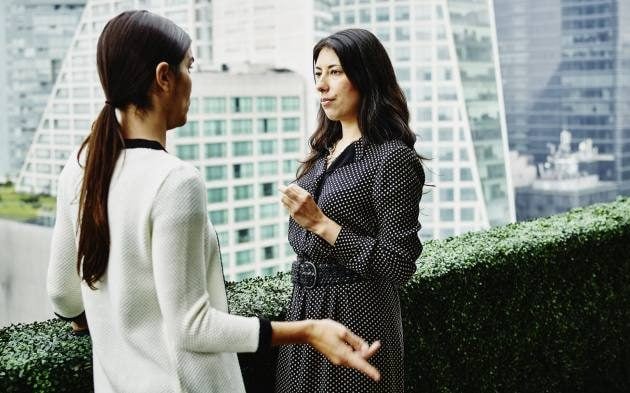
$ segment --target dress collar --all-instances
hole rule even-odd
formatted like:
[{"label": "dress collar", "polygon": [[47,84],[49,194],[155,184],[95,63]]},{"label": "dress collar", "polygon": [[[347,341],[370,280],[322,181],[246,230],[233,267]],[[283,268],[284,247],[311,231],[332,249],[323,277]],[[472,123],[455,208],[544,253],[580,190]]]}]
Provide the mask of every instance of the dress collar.
[{"label": "dress collar", "polygon": [[141,139],[124,139],[124,147],[127,149],[141,148],[145,148],[157,150],[162,150],[166,152],[166,149],[158,142],[153,140]]}]

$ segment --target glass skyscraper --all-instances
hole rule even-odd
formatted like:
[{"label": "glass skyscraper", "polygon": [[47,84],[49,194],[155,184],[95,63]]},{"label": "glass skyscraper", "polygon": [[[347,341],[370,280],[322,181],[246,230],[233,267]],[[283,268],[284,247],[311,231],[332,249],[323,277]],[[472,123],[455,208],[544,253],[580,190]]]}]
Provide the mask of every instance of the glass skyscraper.
[{"label": "glass skyscraper", "polygon": [[440,238],[514,221],[514,197],[507,173],[507,143],[496,48],[496,39],[491,4],[485,0],[380,1],[356,0],[332,0],[334,30],[351,27],[367,28],[376,34],[386,47],[394,64],[398,80],[406,93],[412,118],[411,126],[419,135],[417,150],[432,160],[424,162],[428,169],[428,182],[436,185],[422,199],[420,220],[424,228],[421,232],[423,238]]},{"label": "glass skyscraper", "polygon": [[0,28],[4,37],[0,46],[4,65],[2,89],[5,100],[0,97],[0,110],[4,119],[0,127],[0,133],[4,127],[4,140],[0,140],[4,150],[2,160],[6,162],[5,173],[16,177],[25,159],[26,151],[31,143],[55,81],[60,71],[62,62],[73,39],[82,11],[87,0],[28,0],[22,1],[10,0],[2,3],[4,8],[0,14]]},{"label": "glass skyscraper", "polygon": [[500,55],[505,91],[510,146],[523,154],[532,155],[536,163],[544,162],[549,152],[548,146],[559,142],[560,131],[567,128],[577,141],[590,138],[601,153],[614,155],[613,165],[602,167],[598,174],[601,180],[615,180],[622,194],[630,194],[630,49],[630,29],[625,22],[630,16],[630,3],[622,0],[555,0],[544,2],[532,0],[495,0],[500,48]]}]

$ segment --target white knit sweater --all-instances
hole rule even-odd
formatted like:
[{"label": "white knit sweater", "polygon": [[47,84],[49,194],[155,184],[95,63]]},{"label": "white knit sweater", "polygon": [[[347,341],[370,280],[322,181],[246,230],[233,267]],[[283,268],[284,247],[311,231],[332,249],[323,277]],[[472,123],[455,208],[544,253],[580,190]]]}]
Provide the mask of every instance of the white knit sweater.
[{"label": "white knit sweater", "polygon": [[107,271],[97,285],[98,290],[90,290],[76,273],[78,193],[83,171],[73,154],[59,177],[56,224],[53,234],[47,286],[55,313],[65,317],[75,317],[85,310],[92,339],[95,392],[154,392],[245,392],[235,352],[254,352],[258,347],[260,325],[257,318],[247,318],[228,314],[224,282],[218,244],[214,228],[208,223],[204,182],[196,168],[163,151],[145,148],[125,149],[119,158],[111,183],[108,202],[111,245]]}]

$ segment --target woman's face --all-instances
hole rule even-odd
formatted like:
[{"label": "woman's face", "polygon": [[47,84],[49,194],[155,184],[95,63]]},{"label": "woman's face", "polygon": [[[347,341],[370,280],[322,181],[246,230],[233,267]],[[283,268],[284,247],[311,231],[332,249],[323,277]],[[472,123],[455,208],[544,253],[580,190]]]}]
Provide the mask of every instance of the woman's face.
[{"label": "woman's face", "polygon": [[315,65],[315,78],[316,88],[320,94],[320,103],[326,115],[330,120],[346,122],[353,122],[357,121],[360,102],[360,93],[352,84],[342,68],[338,57],[334,50],[324,47],[319,53]]},{"label": "woman's face", "polygon": [[181,63],[179,65],[175,88],[173,93],[170,107],[171,109],[168,118],[167,128],[170,129],[182,126],[187,122],[187,113],[190,105],[191,85],[192,87],[191,74],[191,68],[194,61],[191,50],[189,49]]}]

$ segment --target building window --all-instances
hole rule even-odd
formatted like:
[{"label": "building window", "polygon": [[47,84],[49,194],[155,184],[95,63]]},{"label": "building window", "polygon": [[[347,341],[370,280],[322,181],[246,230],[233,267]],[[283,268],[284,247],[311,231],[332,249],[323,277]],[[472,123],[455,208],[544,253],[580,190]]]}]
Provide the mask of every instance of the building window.
[{"label": "building window", "polygon": [[461,168],[460,171],[460,180],[465,181],[472,181],[472,170],[471,172],[470,168]]},{"label": "building window", "polygon": [[277,150],[277,142],[274,140],[262,140],[260,141],[259,142],[259,154],[264,155],[271,155],[276,154]]},{"label": "building window", "polygon": [[199,159],[199,146],[195,144],[193,145],[176,145],[176,156],[183,160],[195,160]]},{"label": "building window", "polygon": [[253,250],[241,250],[243,251],[238,251],[235,253],[236,259],[236,266],[252,264],[254,261],[254,254]]},{"label": "building window", "polygon": [[225,97],[204,97],[202,101],[203,103],[203,113],[226,113],[226,101]]},{"label": "building window", "polygon": [[408,6],[397,6],[395,9],[395,20],[400,21],[406,21],[410,19],[410,11]]},{"label": "building window", "polygon": [[249,228],[244,228],[246,229],[240,229],[236,231],[236,242],[240,244],[249,242],[253,240],[253,229]]},{"label": "building window", "polygon": [[266,162],[260,162],[259,164],[258,175],[261,176],[276,175],[278,171],[277,161],[268,161]]},{"label": "building window", "polygon": [[278,203],[273,202],[275,203],[265,204],[264,204],[260,206],[259,218],[262,219],[273,218],[278,217],[279,214]]},{"label": "building window", "polygon": [[266,260],[274,259],[278,257],[278,246],[267,246],[262,249],[263,259]]},{"label": "building window", "polygon": [[284,140],[283,141],[283,152],[286,153],[294,153],[299,151],[299,139],[286,139]]},{"label": "building window", "polygon": [[189,121],[184,125],[177,130],[176,132],[176,136],[181,137],[195,137],[199,136],[199,133],[198,122],[194,121]]},{"label": "building window", "polygon": [[292,132],[299,131],[299,118],[283,118],[282,121],[282,128],[284,132]]},{"label": "building window", "polygon": [[371,23],[371,13],[370,9],[363,8],[365,9],[359,9],[359,20],[361,24]]},{"label": "building window", "polygon": [[232,134],[236,135],[251,134],[252,134],[253,130],[252,120],[246,119],[240,119],[238,120],[233,120],[231,121],[232,129]]},{"label": "building window", "polygon": [[277,132],[278,125],[277,124],[277,119],[271,118],[260,118],[262,119],[258,119],[258,132],[264,134],[269,133],[273,133]]},{"label": "building window", "polygon": [[217,237],[220,245],[229,245],[229,232],[227,231],[218,231],[217,233]]},{"label": "building window", "polygon": [[208,203],[219,203],[227,201],[227,195],[228,191],[227,188],[223,187],[218,187],[220,188],[211,188],[207,190],[207,195]]},{"label": "building window", "polygon": [[454,200],[454,192],[452,188],[442,188],[438,191],[440,191],[440,200],[444,202],[445,201],[449,202]]},{"label": "building window", "polygon": [[354,10],[349,10],[345,12],[344,16],[344,20],[345,24],[354,24],[355,22],[355,17]]},{"label": "building window", "polygon": [[298,111],[300,108],[300,101],[298,96],[285,96],[287,97],[282,97],[281,100],[282,111]]},{"label": "building window", "polygon": [[452,161],[453,159],[453,149],[450,147],[440,147],[438,150],[438,157],[440,161]]},{"label": "building window", "polygon": [[188,113],[191,114],[197,114],[198,112],[199,107],[198,103],[198,99],[194,97],[191,97],[190,100],[189,110]]},{"label": "building window", "polygon": [[383,7],[380,7],[376,8],[376,21],[379,22],[385,22],[389,21],[389,8]]},{"label": "building window", "polygon": [[476,194],[474,189],[472,188],[462,188],[460,192],[461,192],[461,198],[459,198],[463,201],[475,201],[476,199]]},{"label": "building window", "polygon": [[440,209],[440,220],[444,222],[444,221],[448,221],[450,222],[454,221],[454,214],[453,209],[449,209],[451,208],[447,209]]},{"label": "building window", "polygon": [[253,164],[251,163],[247,163],[245,164],[234,164],[233,167],[233,177],[236,179],[251,178],[253,175],[254,170],[253,169]]},{"label": "building window", "polygon": [[226,134],[226,121],[222,120],[208,120],[204,122],[204,136],[221,136]]},{"label": "building window", "polygon": [[222,225],[227,224],[228,220],[228,211],[226,210],[214,210],[209,212],[208,216],[210,221],[213,225]]},{"label": "building window", "polygon": [[216,158],[225,157],[227,154],[227,150],[226,143],[209,143],[205,144],[205,158]]},{"label": "building window", "polygon": [[253,186],[251,185],[243,185],[239,186],[235,186],[234,189],[234,199],[236,200],[240,200],[249,199],[253,197]]},{"label": "building window", "polygon": [[277,224],[271,224],[269,225],[264,225],[260,227],[260,233],[261,239],[265,240],[268,239],[272,239],[278,237],[279,229]]},{"label": "building window", "polygon": [[461,221],[474,221],[474,209],[472,208],[461,208],[460,213]]},{"label": "building window", "polygon": [[445,127],[443,128],[439,128],[438,133],[438,140],[441,141],[448,142],[453,141],[454,136],[453,133],[453,129],[451,128]]},{"label": "building window", "polygon": [[223,180],[227,178],[227,174],[226,167],[224,166],[206,166],[206,180],[209,181],[219,180]]},{"label": "building window", "polygon": [[451,168],[440,168],[439,171],[439,177],[441,181],[453,181],[453,169]]},{"label": "building window", "polygon": [[409,41],[410,39],[410,32],[409,27],[405,26],[401,26],[403,27],[396,27],[395,32],[396,39],[398,42],[405,41]]},{"label": "building window", "polygon": [[233,142],[232,145],[232,152],[233,156],[237,157],[244,156],[251,156],[253,153],[253,143],[249,141],[242,141],[240,142]]},{"label": "building window", "polygon": [[260,188],[262,197],[267,197],[276,195],[276,184],[273,182],[270,182],[266,183],[262,183]]},{"label": "building window", "polygon": [[253,219],[254,217],[254,208],[252,207],[240,207],[234,209],[234,221],[237,222],[249,221]]},{"label": "building window", "polygon": [[231,100],[232,104],[232,108],[231,108],[233,113],[247,113],[252,112],[252,98],[250,97],[233,97]]},{"label": "building window", "polygon": [[284,174],[288,174],[295,175],[299,164],[297,160],[283,160],[283,172]]},{"label": "building window", "polygon": [[274,112],[276,111],[277,101],[276,97],[257,97],[256,102],[257,100],[257,111],[260,112]]}]

